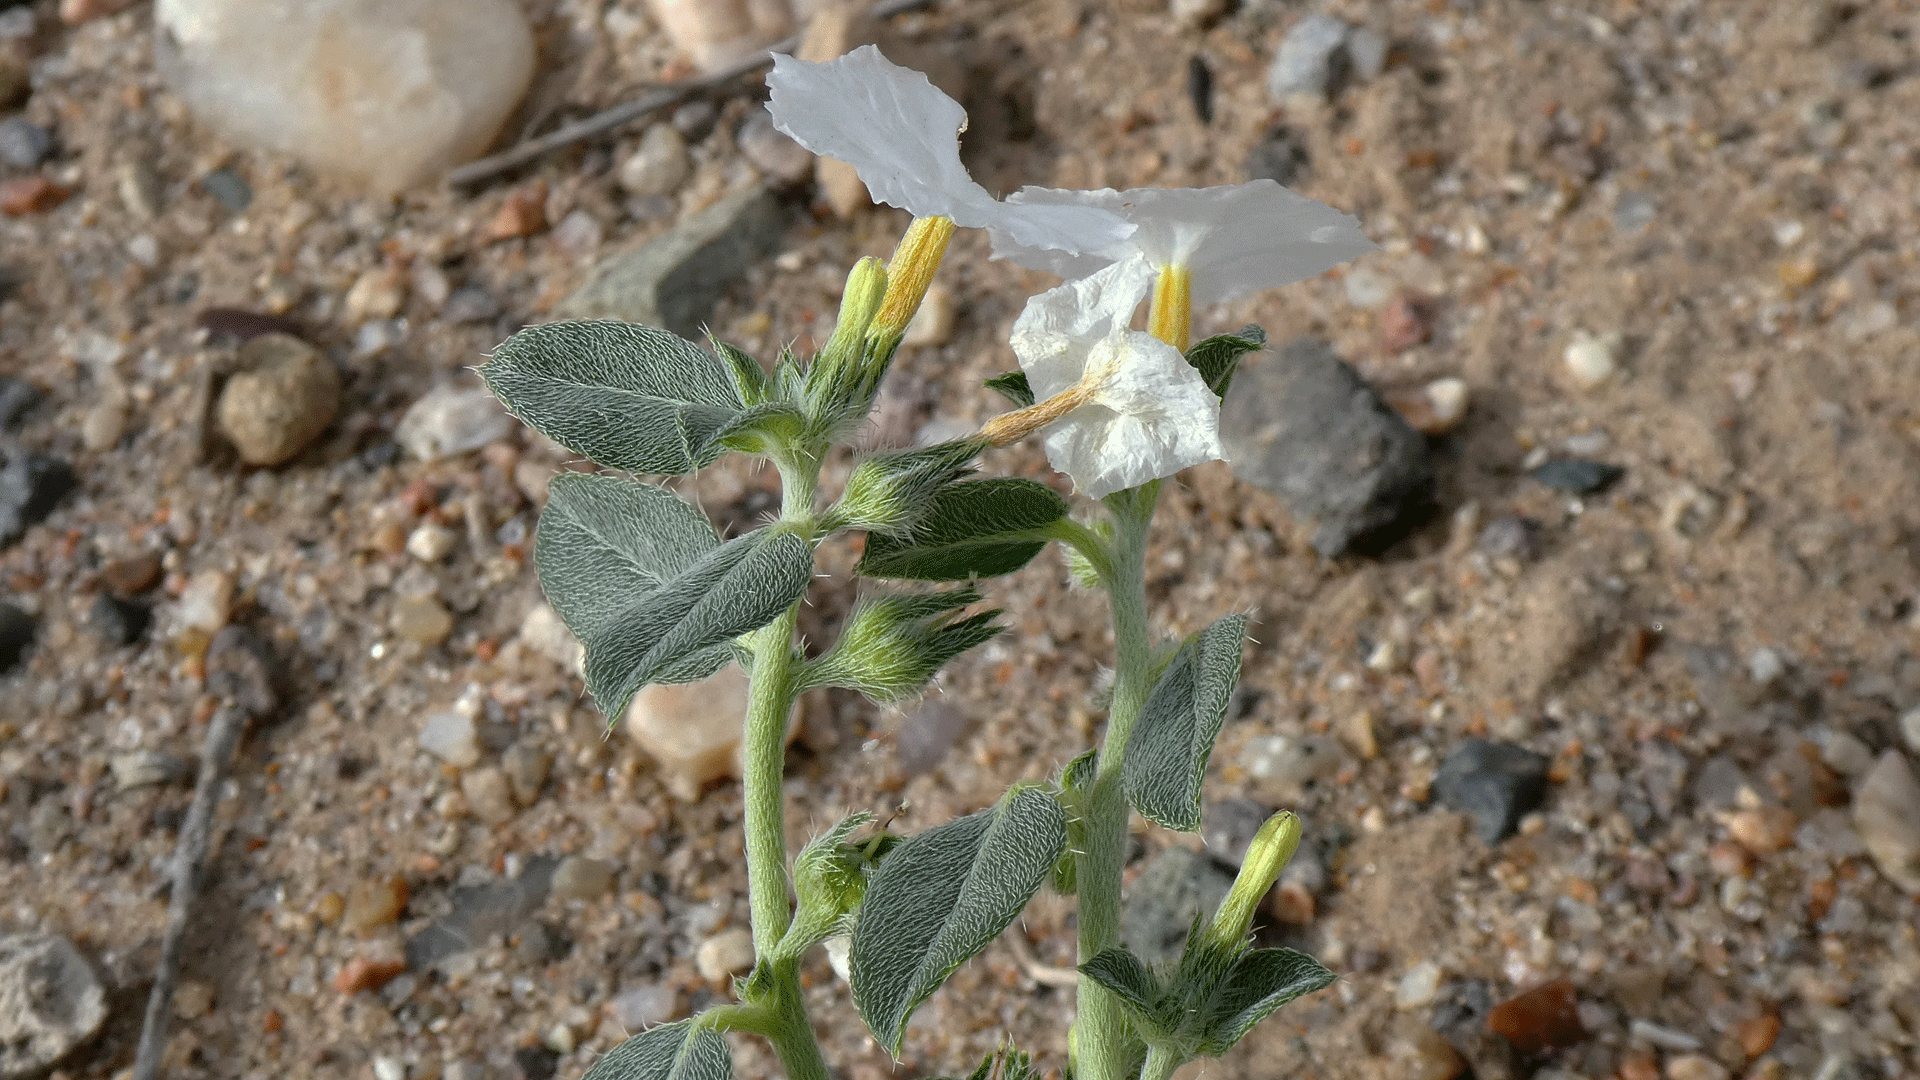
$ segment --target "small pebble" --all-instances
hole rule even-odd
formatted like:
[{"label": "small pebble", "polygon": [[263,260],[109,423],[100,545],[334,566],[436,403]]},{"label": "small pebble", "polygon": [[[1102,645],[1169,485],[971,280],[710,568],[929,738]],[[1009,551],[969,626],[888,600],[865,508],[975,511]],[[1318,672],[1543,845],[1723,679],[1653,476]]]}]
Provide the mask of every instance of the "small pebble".
[{"label": "small pebble", "polygon": [[81,425],[81,441],[88,451],[98,453],[107,451],[117,445],[126,432],[129,418],[127,407],[123,401],[115,397],[97,403],[87,411]]},{"label": "small pebble", "polygon": [[129,753],[112,755],[108,762],[110,772],[114,776],[117,790],[123,791],[137,788],[170,784],[187,776],[187,763],[178,758],[164,753],[137,751]]},{"label": "small pebble", "polygon": [[124,209],[138,221],[151,221],[158,217],[163,207],[164,188],[159,177],[150,165],[143,161],[135,160],[122,163],[115,171],[115,190]]},{"label": "small pebble", "polygon": [[162,571],[162,557],[158,551],[148,551],[111,560],[101,567],[100,579],[116,596],[127,597],[146,592],[156,584]]},{"label": "small pebble", "polygon": [[467,771],[461,776],[460,789],[470,812],[482,821],[492,825],[504,824],[516,817],[517,809],[514,803],[510,784],[505,775],[497,768],[482,768]]},{"label": "small pebble", "polygon": [[1724,813],[1719,816],[1733,840],[1758,856],[1778,851],[1792,844],[1799,820],[1790,809],[1775,806]]},{"label": "small pebble", "polygon": [[1900,726],[1903,738],[1909,749],[1920,755],[1920,706],[1905,712],[1900,719]]},{"label": "small pebble", "polygon": [[405,878],[392,876],[386,878],[357,882],[349,890],[341,917],[343,930],[362,936],[398,921],[408,902],[410,890]]},{"label": "small pebble", "polygon": [[1309,145],[1303,134],[1282,124],[1274,124],[1248,153],[1243,166],[1250,180],[1270,179],[1285,186],[1294,186],[1304,175],[1310,163]]},{"label": "small pebble", "polygon": [[1702,1045],[1693,1035],[1637,1018],[1630,1021],[1628,1032],[1631,1039],[1662,1049],[1678,1052],[1691,1052],[1700,1050]]},{"label": "small pebble", "polygon": [[438,599],[430,595],[396,597],[390,613],[389,628],[397,637],[429,647],[436,646],[445,641],[452,631],[453,617]]},{"label": "small pebble", "polygon": [[612,890],[615,876],[615,867],[608,862],[574,854],[562,860],[554,870],[550,886],[550,895],[563,900],[578,900],[589,901],[598,899]]},{"label": "small pebble", "polygon": [[[24,56],[12,49],[0,49],[0,109],[12,109],[26,100],[31,94],[31,78],[28,64]],[[25,33],[32,34],[32,10],[26,6],[14,10],[20,15],[25,16],[28,22]],[[0,33],[0,39],[8,36]]]},{"label": "small pebble", "polygon": [[472,766],[480,760],[481,748],[475,726],[471,718],[460,712],[439,712],[427,715],[418,738],[422,748],[454,766],[464,768]]},{"label": "small pebble", "polygon": [[544,1046],[524,1047],[514,1051],[512,1057],[524,1080],[551,1080],[558,1072],[558,1055],[552,1050]]},{"label": "small pebble", "polygon": [[1289,29],[1280,44],[1268,73],[1268,91],[1273,103],[1282,105],[1294,94],[1325,95],[1333,88],[1344,60],[1341,50],[1350,30],[1348,24],[1332,16],[1316,12],[1307,15]]},{"label": "small pebble", "polygon": [[451,529],[433,522],[425,522],[415,528],[407,538],[405,549],[410,555],[424,563],[435,564],[446,558],[456,546],[459,534]]},{"label": "small pebble", "polygon": [[741,154],[766,176],[783,185],[796,184],[812,176],[814,169],[814,155],[774,127],[771,114],[765,108],[751,111],[736,132],[735,139]]},{"label": "small pebble", "polygon": [[516,802],[523,807],[531,806],[537,801],[549,775],[553,759],[551,754],[542,747],[522,742],[512,746],[502,755],[502,767],[507,776]]},{"label": "small pebble", "polygon": [[1378,318],[1382,350],[1390,355],[1399,353],[1430,340],[1432,333],[1431,318],[1426,304],[1417,298],[1403,292],[1388,302]]},{"label": "small pebble", "polygon": [[1390,46],[1386,37],[1378,32],[1364,27],[1355,27],[1349,31],[1345,43],[1345,50],[1354,74],[1363,81],[1373,81],[1384,71]]},{"label": "small pebble", "polygon": [[235,308],[209,307],[196,313],[194,324],[211,342],[230,341],[242,344],[267,334],[278,333],[299,339],[303,330],[297,322],[283,316]]},{"label": "small pebble", "polygon": [[1920,782],[1900,750],[1886,750],[1854,791],[1854,822],[1861,839],[1882,874],[1909,894],[1920,895]]},{"label": "small pebble", "polygon": [[1612,332],[1596,335],[1583,331],[1575,331],[1564,353],[1564,361],[1569,374],[1575,383],[1582,388],[1593,388],[1613,377],[1617,369],[1617,356],[1621,342],[1619,334]]},{"label": "small pebble", "polygon": [[190,579],[177,600],[174,617],[178,625],[201,631],[210,636],[217,633],[227,625],[233,603],[235,584],[232,576],[223,571],[209,569],[197,572]]},{"label": "small pebble", "polygon": [[25,176],[0,181],[0,210],[11,216],[24,216],[48,211],[64,203],[71,193],[67,189],[39,176]]},{"label": "small pebble", "polygon": [[1489,1029],[1505,1037],[1522,1057],[1529,1057],[1575,1045],[1585,1040],[1588,1034],[1580,1020],[1574,985],[1565,979],[1558,979],[1523,992],[1496,1005],[1488,1015],[1487,1024]]},{"label": "small pebble", "polygon": [[1196,27],[1210,23],[1226,14],[1233,5],[1230,0],[1170,0],[1169,11],[1175,21],[1185,26]]},{"label": "small pebble", "polygon": [[747,704],[747,675],[736,665],[729,665],[706,681],[688,684],[647,686],[635,695],[624,719],[627,732],[661,767],[661,778],[675,798],[695,802],[705,784],[739,772],[738,753],[742,738],[741,720]]},{"label": "small pebble", "polygon": [[123,599],[103,593],[96,598],[89,612],[89,625],[113,646],[123,647],[133,645],[142,638],[151,622],[152,612],[147,605],[138,601]]},{"label": "small pebble", "polygon": [[305,342],[286,334],[272,333],[252,338],[241,347],[238,360],[247,369],[231,377],[221,392],[217,414],[221,430],[248,464],[271,466],[285,463],[314,441],[332,422],[341,402],[342,382],[333,364]]},{"label": "small pebble", "polygon": [[345,910],[345,900],[338,892],[327,892],[317,900],[314,909],[315,916],[324,924],[330,924],[341,918]]},{"label": "small pebble", "polygon": [[6,375],[0,375],[0,429],[9,428],[45,398],[45,393],[31,383]]},{"label": "small pebble", "polygon": [[499,304],[485,291],[475,286],[465,286],[451,291],[441,309],[441,316],[446,322],[459,325],[489,322],[499,314]]},{"label": "small pebble", "polygon": [[723,931],[704,940],[697,949],[695,963],[700,976],[710,982],[717,982],[730,976],[746,972],[756,962],[751,932],[747,928],[737,927]]},{"label": "small pebble", "polygon": [[630,194],[642,197],[666,196],[675,193],[691,174],[691,166],[685,136],[671,124],[654,124],[642,137],[638,147],[620,166],[617,175],[618,186]]},{"label": "small pebble", "polygon": [[1392,277],[1382,272],[1363,266],[1349,269],[1341,280],[1348,303],[1356,307],[1370,310],[1379,308],[1387,304],[1393,297],[1396,284]]},{"label": "small pebble", "polygon": [[1583,459],[1567,458],[1548,461],[1528,472],[1532,478],[1550,488],[1579,496],[1593,495],[1603,492],[1624,476],[1625,469],[1618,465]]},{"label": "small pebble", "polygon": [[1772,687],[1786,674],[1786,665],[1778,652],[1768,647],[1758,647],[1748,655],[1746,662],[1749,677],[1758,687]]},{"label": "small pebble", "polygon": [[1418,389],[1384,393],[1383,398],[1413,429],[1429,436],[1442,436],[1457,429],[1466,416],[1470,405],[1470,396],[1466,383],[1457,377],[1442,377]]},{"label": "small pebble", "polygon": [[462,390],[441,386],[418,399],[404,414],[395,431],[395,440],[419,460],[429,462],[477,449],[511,433],[515,424],[490,391],[480,388]]},{"label": "small pebble", "polygon": [[670,985],[646,984],[625,989],[607,1003],[606,1008],[616,1022],[627,1032],[637,1032],[674,1018],[678,1005],[678,991]]},{"label": "small pebble", "polygon": [[1730,1071],[1718,1062],[1702,1054],[1684,1054],[1671,1059],[1667,1062],[1665,1073],[1667,1080],[1729,1080]]},{"label": "small pebble", "polygon": [[590,254],[598,249],[604,237],[604,231],[598,219],[585,209],[575,209],[567,214],[554,226],[549,235],[552,243],[562,250],[579,254]]},{"label": "small pebble", "polygon": [[1444,760],[1433,781],[1433,791],[1444,805],[1472,816],[1478,836],[1491,847],[1513,834],[1521,817],[1539,807],[1544,801],[1548,784],[1548,758],[1515,745],[1470,738]]},{"label": "small pebble", "polygon": [[548,196],[548,188],[545,180],[536,180],[509,193],[480,235],[480,240],[487,243],[530,236],[547,228],[545,206]]},{"label": "small pebble", "polygon": [[240,214],[249,207],[253,199],[253,191],[246,181],[232,170],[219,169],[202,176],[199,181],[200,187],[231,213]]},{"label": "small pebble", "polygon": [[0,120],[0,162],[21,169],[37,168],[52,150],[52,135],[47,129],[18,116]]},{"label": "small pebble", "polygon": [[1431,961],[1424,961],[1415,965],[1406,972],[1396,986],[1394,999],[1396,1008],[1404,1011],[1422,1008],[1431,1003],[1437,994],[1441,977],[1440,967]]},{"label": "small pebble", "polygon": [[1476,542],[1477,549],[1494,558],[1510,558],[1520,562],[1529,562],[1539,556],[1541,524],[1533,519],[1518,515],[1509,514],[1494,518],[1483,527]]},{"label": "small pebble", "polygon": [[0,548],[4,548],[20,538],[27,529],[46,520],[63,499],[78,486],[78,478],[69,464],[62,459],[29,451],[9,454],[0,447],[0,456],[6,463],[0,467]]},{"label": "small pebble", "polygon": [[375,1056],[371,1062],[371,1067],[375,1080],[406,1080],[406,1067],[404,1063],[396,1058],[388,1056]]},{"label": "small pebble", "polygon": [[342,304],[342,317],[349,325],[357,325],[371,319],[391,319],[403,311],[407,296],[407,282],[402,272],[396,267],[381,266],[367,270],[359,276],[348,290]]},{"label": "small pebble", "polygon": [[214,994],[211,987],[197,980],[183,979],[176,985],[173,1001],[173,1009],[176,1017],[182,1021],[192,1021],[210,1012],[214,1002]]},{"label": "small pebble", "polygon": [[405,961],[397,959],[378,959],[366,957],[356,957],[345,964],[334,979],[332,985],[336,992],[345,995],[352,995],[364,991],[377,990],[404,973],[406,969]]}]

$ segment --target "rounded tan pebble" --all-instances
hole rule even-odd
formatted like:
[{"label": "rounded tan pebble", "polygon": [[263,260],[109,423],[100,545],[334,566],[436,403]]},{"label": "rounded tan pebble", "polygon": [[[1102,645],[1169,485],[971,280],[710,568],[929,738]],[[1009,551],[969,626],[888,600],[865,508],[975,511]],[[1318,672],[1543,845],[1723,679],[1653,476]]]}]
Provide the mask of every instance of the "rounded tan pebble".
[{"label": "rounded tan pebble", "polygon": [[560,899],[595,900],[613,889],[615,870],[614,865],[601,860],[575,855],[565,859],[555,868],[550,887],[551,895]]},{"label": "rounded tan pebble", "polygon": [[345,911],[345,900],[338,892],[329,892],[322,895],[315,904],[314,913],[321,922],[330,924],[339,919]]},{"label": "rounded tan pebble", "polygon": [[1712,1059],[1700,1054],[1684,1054],[1669,1060],[1665,1069],[1667,1080],[1727,1080],[1730,1074],[1727,1068]]},{"label": "rounded tan pebble", "polygon": [[393,876],[386,878],[356,883],[349,891],[342,910],[343,930],[363,935],[396,922],[405,908],[409,897],[409,887],[404,878]]},{"label": "rounded tan pebble", "polygon": [[403,596],[395,599],[389,621],[390,628],[395,636],[427,646],[439,645],[450,635],[453,623],[452,616],[438,600],[431,596]]},{"label": "rounded tan pebble", "polygon": [[203,983],[193,980],[182,980],[175,989],[173,1003],[175,1015],[182,1021],[190,1021],[211,1012],[214,1002],[214,994],[212,988]]},{"label": "rounded tan pebble", "polygon": [[751,933],[748,929],[735,927],[721,932],[703,941],[696,954],[696,968],[703,979],[713,982],[750,970],[755,959]]},{"label": "rounded tan pebble", "polygon": [[337,413],[342,387],[335,367],[309,345],[286,334],[272,333],[252,339],[240,349],[240,361],[248,369],[228,379],[217,407],[218,426],[248,464],[273,466],[291,459],[322,433]]},{"label": "rounded tan pebble", "polygon": [[461,791],[472,814],[488,824],[502,824],[512,819],[517,813],[509,782],[504,774],[496,767],[466,771],[461,778]]}]

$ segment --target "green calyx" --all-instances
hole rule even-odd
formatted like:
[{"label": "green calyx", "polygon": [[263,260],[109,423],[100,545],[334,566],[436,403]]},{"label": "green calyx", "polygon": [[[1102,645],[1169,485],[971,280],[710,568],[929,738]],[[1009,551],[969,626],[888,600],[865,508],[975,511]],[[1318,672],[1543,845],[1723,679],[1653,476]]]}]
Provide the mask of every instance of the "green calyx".
[{"label": "green calyx", "polygon": [[802,391],[805,410],[817,429],[833,431],[866,417],[893,351],[873,349],[868,332],[887,294],[888,274],[879,259],[868,257],[857,261],[847,278],[833,335],[808,368]]},{"label": "green calyx", "polygon": [[922,692],[940,668],[960,653],[995,637],[1004,627],[993,624],[997,609],[965,617],[954,617],[959,610],[982,600],[978,590],[968,587],[928,593],[869,595],[856,606],[833,649],[810,664],[802,680],[805,687],[834,686],[856,690],[882,704],[900,701]]}]

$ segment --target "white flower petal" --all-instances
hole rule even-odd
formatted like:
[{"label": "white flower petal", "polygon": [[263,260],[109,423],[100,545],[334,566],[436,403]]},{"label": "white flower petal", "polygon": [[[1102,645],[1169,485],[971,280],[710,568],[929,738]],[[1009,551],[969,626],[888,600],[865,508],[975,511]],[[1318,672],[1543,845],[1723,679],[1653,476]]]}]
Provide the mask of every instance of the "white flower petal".
[{"label": "white flower petal", "polygon": [[874,199],[921,216],[947,216],[963,227],[995,227],[1020,244],[1078,252],[1102,249],[1126,237],[1133,229],[1116,215],[1077,205],[1055,204],[1015,207],[999,202],[970,178],[960,160],[957,135],[966,125],[965,110],[918,72],[894,65],[869,44],[827,63],[811,63],[778,54],[767,80],[771,93],[769,108],[776,127],[813,152],[853,164]]},{"label": "white flower petal", "polygon": [[1138,258],[1114,262],[1087,277],[1072,281],[1031,297],[1012,327],[1011,343],[1037,399],[1045,399],[1078,384],[1087,364],[1087,351],[1091,345],[1127,328],[1138,306],[1150,289],[1157,271]]},{"label": "white flower petal", "polygon": [[1068,255],[1023,242],[1011,233],[994,234],[994,256],[1071,278],[1085,275],[1106,262],[1137,252],[1154,266],[1181,265],[1189,268],[1193,303],[1215,303],[1308,278],[1377,247],[1362,234],[1356,219],[1265,179],[1244,184],[1194,189],[1148,189],[1080,191],[1027,187],[1008,197],[1010,206],[1077,205],[1112,210],[1139,227],[1128,240],[1095,255]]},{"label": "white flower petal", "polygon": [[1031,298],[1013,329],[1012,344],[1036,397],[1043,400],[1090,380],[1092,398],[1047,429],[1042,439],[1051,463],[1090,496],[1101,497],[1221,456],[1218,428],[1218,398],[1175,347],[1127,327],[1157,273],[1141,258],[1131,257]]}]

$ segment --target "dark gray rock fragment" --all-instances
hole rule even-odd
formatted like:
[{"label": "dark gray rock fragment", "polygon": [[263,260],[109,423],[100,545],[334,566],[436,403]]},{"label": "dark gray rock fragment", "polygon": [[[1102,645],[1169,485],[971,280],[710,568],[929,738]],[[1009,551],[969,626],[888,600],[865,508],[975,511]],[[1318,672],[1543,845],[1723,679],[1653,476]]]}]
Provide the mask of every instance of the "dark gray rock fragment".
[{"label": "dark gray rock fragment", "polygon": [[0,470],[0,548],[16,542],[26,529],[44,520],[61,500],[77,486],[78,481],[70,465],[64,460],[32,452],[12,454]]},{"label": "dark gray rock fragment", "polygon": [[1542,805],[1547,790],[1548,758],[1518,746],[1470,738],[1444,760],[1433,782],[1433,791],[1444,805],[1472,816],[1477,834],[1489,845],[1495,845],[1514,832],[1521,817]]},{"label": "dark gray rock fragment", "polygon": [[458,888],[452,894],[452,911],[408,938],[404,950],[409,971],[423,971],[442,959],[472,949],[495,937],[504,939],[534,915],[546,900],[558,858],[544,856],[530,858],[517,878]]},{"label": "dark gray rock fragment", "polygon": [[0,375],[0,429],[9,428],[45,397],[44,393],[30,383],[8,376]]},{"label": "dark gray rock fragment", "polygon": [[1122,915],[1121,940],[1126,947],[1150,964],[1178,959],[1197,913],[1210,919],[1232,887],[1234,877],[1205,855],[1175,846],[1154,855],[1130,889]]},{"label": "dark gray rock fragment", "polygon": [[13,604],[0,602],[0,677],[14,668],[24,657],[31,646],[35,636],[35,621],[31,615]]},{"label": "dark gray rock fragment", "polygon": [[1530,472],[1532,478],[1550,488],[1580,496],[1601,493],[1620,479],[1626,471],[1623,467],[1606,463],[1582,459],[1558,459],[1541,465]]},{"label": "dark gray rock fragment", "polygon": [[97,597],[89,612],[89,622],[93,629],[112,645],[125,647],[136,643],[144,634],[151,622],[152,613],[149,606],[139,601],[122,599],[103,593]]},{"label": "dark gray rock fragment", "polygon": [[1433,507],[1435,477],[1425,438],[1411,428],[1321,339],[1297,339],[1263,361],[1242,367],[1221,409],[1221,438],[1237,475],[1283,499],[1292,513],[1314,520],[1313,547],[1329,558],[1350,550],[1366,554],[1381,550]]}]

